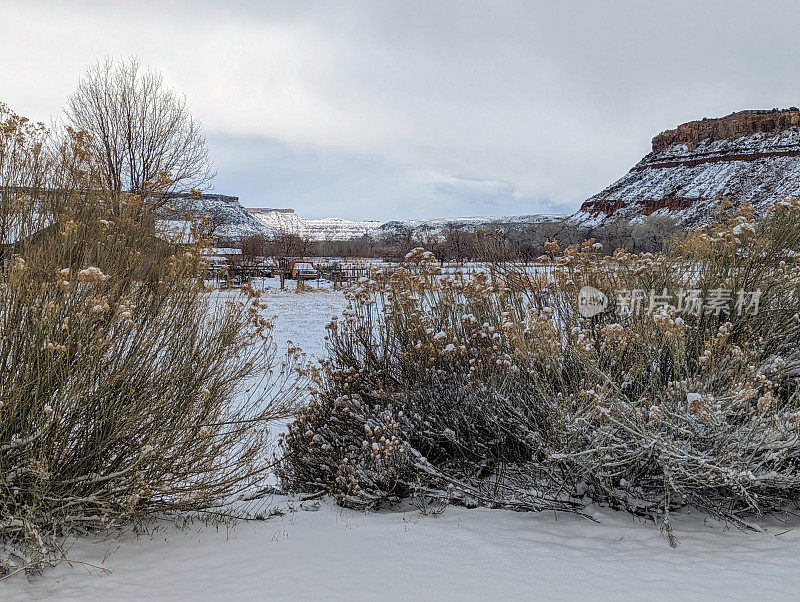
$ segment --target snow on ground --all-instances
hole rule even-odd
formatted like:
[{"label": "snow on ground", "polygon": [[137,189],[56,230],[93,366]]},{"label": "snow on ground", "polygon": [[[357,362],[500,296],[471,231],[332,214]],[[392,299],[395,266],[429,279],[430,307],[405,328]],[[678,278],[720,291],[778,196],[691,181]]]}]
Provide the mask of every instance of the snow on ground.
[{"label": "snow on ground", "polygon": [[[754,533],[729,529],[699,513],[686,511],[672,518],[681,545],[672,550],[655,525],[608,509],[590,509],[596,521],[572,515],[535,514],[483,509],[449,508],[442,513],[424,515],[414,508],[368,513],[340,509],[329,499],[301,502],[294,498],[279,497],[258,502],[267,511],[274,506],[285,513],[263,522],[240,522],[231,527],[196,522],[181,530],[168,520],[158,523],[149,534],[136,537],[128,531],[119,537],[104,534],[71,542],[69,556],[75,561],[101,566],[113,572],[104,574],[85,565],[64,563],[31,580],[19,575],[0,584],[0,599],[115,600],[239,600],[262,599],[311,600],[394,600],[577,599],[624,600],[643,599],[794,599],[800,589],[800,518],[785,523],[771,518],[760,523],[766,532]],[[276,280],[265,280],[268,314],[278,314],[274,332],[283,349],[288,338],[318,357],[323,353],[324,325],[345,307],[341,291],[295,293],[293,281],[281,292]]]},{"label": "snow on ground", "polygon": [[305,292],[297,292],[297,281],[286,280],[286,290],[281,291],[279,278],[256,279],[253,284],[256,289],[263,290],[262,299],[268,305],[265,316],[278,316],[274,324],[273,337],[280,351],[285,351],[289,340],[303,349],[309,356],[322,357],[325,351],[324,340],[326,333],[325,327],[334,315],[339,315],[345,307],[346,301],[342,290],[333,290],[330,283],[323,281],[318,286],[317,281],[305,282]]},{"label": "snow on ground", "polygon": [[500,510],[451,508],[439,515],[423,515],[411,507],[405,511],[365,513],[339,509],[329,501],[297,503],[282,498],[271,501],[289,513],[265,522],[238,523],[232,530],[196,525],[182,531],[166,523],[151,535],[110,540],[99,537],[79,541],[69,552],[75,560],[103,565],[114,573],[102,576],[63,563],[29,584],[21,578],[5,585],[4,599],[25,598],[71,600],[98,599],[244,600],[259,599],[312,600],[384,600],[589,599],[599,600],[672,599],[791,599],[800,587],[800,533],[777,524],[769,528],[770,534],[730,531],[700,516],[684,515],[674,520],[682,545],[671,550],[655,526],[607,509],[594,512],[598,523],[577,516],[521,513]]}]

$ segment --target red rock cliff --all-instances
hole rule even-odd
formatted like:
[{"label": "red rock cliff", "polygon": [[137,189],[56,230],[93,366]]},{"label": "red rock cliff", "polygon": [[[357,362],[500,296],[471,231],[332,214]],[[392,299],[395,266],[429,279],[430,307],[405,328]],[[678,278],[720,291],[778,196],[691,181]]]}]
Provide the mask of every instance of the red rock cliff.
[{"label": "red rock cliff", "polygon": [[733,113],[725,117],[688,122],[674,129],[665,131],[652,138],[652,152],[660,152],[675,144],[687,144],[690,150],[694,150],[699,142],[706,139],[717,140],[735,138],[761,133],[776,134],[787,129],[800,125],[800,109],[794,108],[789,109],[764,111],[744,111]]},{"label": "red rock cliff", "polygon": [[800,109],[791,109],[762,111],[741,111],[721,118],[693,121],[661,133],[652,140],[652,151],[619,180],[586,201],[572,219],[585,226],[593,226],[620,219],[635,220],[651,214],[670,216],[687,226],[703,224],[717,218],[720,206],[736,207],[743,202],[751,202],[759,212],[782,198],[800,197]]}]

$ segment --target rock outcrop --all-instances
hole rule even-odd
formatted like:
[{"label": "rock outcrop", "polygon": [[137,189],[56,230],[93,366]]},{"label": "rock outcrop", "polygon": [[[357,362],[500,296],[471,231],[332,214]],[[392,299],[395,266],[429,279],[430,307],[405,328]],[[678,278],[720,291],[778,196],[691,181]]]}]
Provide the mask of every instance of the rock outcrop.
[{"label": "rock outcrop", "polygon": [[744,111],[733,113],[723,118],[707,119],[689,122],[681,125],[674,129],[665,131],[654,137],[652,141],[652,149],[654,153],[662,152],[674,145],[685,144],[689,150],[695,150],[698,144],[705,140],[718,140],[738,138],[761,133],[771,135],[777,134],[787,129],[800,126],[800,109],[793,107],[789,109],[762,111]]},{"label": "rock outcrop", "polygon": [[752,202],[759,210],[783,198],[800,196],[800,110],[792,108],[783,110],[737,112],[722,118],[689,122],[659,134],[652,141],[652,152],[647,155],[622,178],[584,203],[571,220],[586,226],[595,226],[620,219],[637,220],[651,214],[673,216],[681,225],[690,226],[708,223],[718,216],[724,200],[728,200],[732,209],[744,202]]}]

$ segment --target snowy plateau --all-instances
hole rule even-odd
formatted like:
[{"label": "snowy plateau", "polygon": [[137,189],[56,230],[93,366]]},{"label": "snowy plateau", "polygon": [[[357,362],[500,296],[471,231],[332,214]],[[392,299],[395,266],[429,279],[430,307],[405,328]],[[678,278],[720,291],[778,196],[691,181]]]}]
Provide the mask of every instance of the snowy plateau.
[{"label": "snowy plateau", "polygon": [[738,112],[719,119],[707,119],[687,123],[660,134],[653,139],[652,150],[623,177],[583,203],[571,220],[584,227],[592,227],[620,220],[637,221],[648,215],[660,215],[672,217],[685,226],[707,225],[719,217],[724,201],[733,209],[745,202],[753,203],[757,215],[763,214],[762,210],[782,199],[800,196],[800,110],[793,108],[782,110]]},{"label": "snowy plateau", "polygon": [[272,231],[294,234],[313,241],[338,241],[355,239],[366,235],[377,237],[388,235],[396,235],[411,234],[418,238],[441,236],[445,226],[452,225],[458,228],[468,228],[485,227],[493,224],[515,226],[563,220],[567,217],[563,215],[531,215],[504,217],[463,217],[409,220],[396,220],[383,223],[375,220],[354,221],[339,218],[307,219],[299,216],[291,209],[267,209],[247,208],[246,210]]},{"label": "snowy plateau", "polygon": [[272,231],[296,235],[314,241],[338,241],[358,238],[375,230],[380,226],[382,222],[369,220],[361,221],[355,221],[338,218],[312,219],[306,219],[299,216],[291,209],[271,209],[249,208],[245,209],[262,224]]}]

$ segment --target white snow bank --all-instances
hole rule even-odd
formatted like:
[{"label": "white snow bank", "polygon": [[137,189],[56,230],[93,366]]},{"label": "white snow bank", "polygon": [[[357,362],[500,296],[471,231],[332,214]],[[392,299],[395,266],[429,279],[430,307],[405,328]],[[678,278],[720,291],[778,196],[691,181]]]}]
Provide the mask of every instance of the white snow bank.
[{"label": "white snow bank", "polygon": [[[451,508],[437,516],[423,516],[415,510],[366,514],[342,509],[323,499],[316,512],[300,510],[267,522],[241,523],[231,531],[197,526],[182,532],[168,524],[151,536],[136,539],[128,535],[118,541],[101,538],[80,540],[69,552],[74,559],[102,565],[115,572],[102,577],[64,563],[29,584],[22,578],[0,586],[6,599],[47,598],[66,600],[105,599],[237,600],[256,599],[310,600],[315,599],[386,600],[421,599],[451,600],[522,599],[773,599],[793,599],[800,586],[800,534],[776,523],[767,527],[768,533],[743,533],[687,513],[673,519],[682,545],[671,550],[655,525],[603,509],[595,512],[598,523],[577,516],[517,513],[499,510]],[[301,505],[282,498],[273,501],[284,507]],[[312,509],[314,502],[301,504]]]}]

